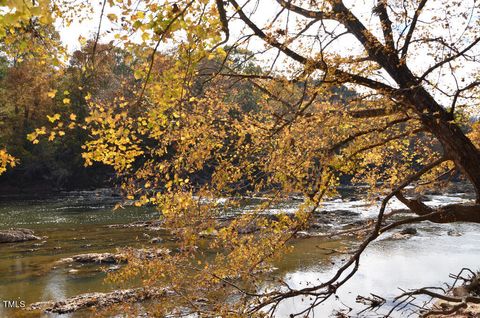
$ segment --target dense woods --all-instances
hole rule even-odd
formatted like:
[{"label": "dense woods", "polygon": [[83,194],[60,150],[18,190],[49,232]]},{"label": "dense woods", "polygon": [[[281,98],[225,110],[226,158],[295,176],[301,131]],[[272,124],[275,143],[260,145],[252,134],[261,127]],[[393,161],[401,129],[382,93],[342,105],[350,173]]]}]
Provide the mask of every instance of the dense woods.
[{"label": "dense woods", "polygon": [[[151,310],[161,315],[194,312],[206,317],[264,317],[274,313],[279,302],[302,295],[309,298],[309,307],[290,316],[308,316],[314,307],[332,297],[357,270],[366,247],[384,233],[403,225],[427,221],[438,223],[463,222],[480,223],[480,166],[479,81],[480,27],[476,2],[419,0],[359,2],[335,0],[317,1],[206,1],[105,1],[95,4],[43,0],[31,2],[6,1],[1,15],[0,116],[0,172],[5,183],[47,182],[58,187],[116,185],[128,204],[157,206],[163,227],[175,235],[179,243],[178,251],[154,260],[135,259],[111,279],[122,281],[141,279],[144,287],[174,290],[172,297],[161,297]],[[315,214],[321,212],[324,200],[337,195],[340,183],[365,186],[364,198],[381,201],[378,215],[355,231],[361,241],[330,279],[301,288],[285,286],[263,290],[259,273],[268,271],[272,262],[291,250],[289,243],[297,233],[309,227]],[[425,191],[444,189],[460,179],[470,184],[477,202],[431,207],[421,200]],[[97,15],[95,32],[90,39],[80,38],[81,49],[73,52],[66,50],[55,29],[86,18],[91,11]],[[238,216],[226,224],[222,221],[227,209],[237,207],[242,197],[262,194],[265,204]],[[293,195],[305,198],[296,213],[265,217],[264,209]],[[392,197],[403,203],[407,212],[394,216],[386,211]],[[466,299],[451,297],[453,303],[464,303]],[[439,296],[434,291],[422,291],[429,296]],[[253,224],[258,231],[247,231]]]}]

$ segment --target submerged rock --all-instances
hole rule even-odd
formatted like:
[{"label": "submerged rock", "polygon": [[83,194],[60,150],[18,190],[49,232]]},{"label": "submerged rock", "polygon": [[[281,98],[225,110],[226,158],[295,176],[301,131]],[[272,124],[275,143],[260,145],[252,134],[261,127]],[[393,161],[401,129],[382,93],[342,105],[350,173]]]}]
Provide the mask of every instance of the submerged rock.
[{"label": "submerged rock", "polygon": [[417,234],[418,233],[417,229],[408,227],[410,228],[406,228],[392,235],[391,238],[392,239],[396,240],[407,239]]},{"label": "submerged rock", "polygon": [[43,242],[33,244],[34,247],[40,247],[44,245],[47,241],[41,241]]},{"label": "submerged rock", "polygon": [[111,228],[145,228],[151,230],[161,230],[163,222],[160,220],[151,220],[149,221],[137,221],[132,223],[126,224],[115,224],[109,225],[106,227]]},{"label": "submerged rock", "polygon": [[109,306],[120,303],[129,302],[137,302],[159,297],[166,296],[173,293],[165,289],[155,288],[144,289],[146,288],[137,288],[133,289],[119,290],[107,293],[88,293],[69,298],[59,301],[53,301],[39,302],[31,304],[28,309],[31,310],[40,310],[46,313],[55,313],[62,314],[74,312],[83,309],[91,307],[99,308]]},{"label": "submerged rock", "polygon": [[162,243],[163,241],[163,239],[159,237],[155,237],[151,239],[150,242],[150,243],[154,244],[158,243]]},{"label": "submerged rock", "polygon": [[448,236],[453,236],[455,237],[462,236],[462,233],[461,233],[456,230],[452,230],[454,229],[450,230],[447,233]]},{"label": "submerged rock", "polygon": [[306,231],[297,231],[299,232],[295,233],[295,238],[301,239],[310,238],[315,235],[313,235],[313,234]]},{"label": "submerged rock", "polygon": [[120,265],[113,265],[109,267],[103,270],[103,271],[108,273],[117,271],[122,268],[121,267]]},{"label": "submerged rock", "polygon": [[0,233],[0,243],[8,243],[21,242],[35,240],[41,240],[41,238],[37,236],[35,236],[33,231],[28,229],[18,228],[13,228],[11,229],[5,230],[1,230]]},{"label": "submerged rock", "polygon": [[417,230],[416,228],[408,227],[404,229],[400,232],[400,234],[407,235],[413,235],[417,234]]}]

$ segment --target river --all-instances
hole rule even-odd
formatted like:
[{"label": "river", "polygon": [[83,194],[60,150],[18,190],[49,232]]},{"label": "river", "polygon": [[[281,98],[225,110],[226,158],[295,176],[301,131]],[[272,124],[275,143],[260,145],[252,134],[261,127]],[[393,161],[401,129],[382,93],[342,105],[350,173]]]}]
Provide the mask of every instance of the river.
[{"label": "river", "polygon": [[[104,281],[108,266],[100,270],[98,266],[75,265],[59,266],[55,263],[62,258],[83,253],[112,251],[119,247],[141,247],[149,245],[152,237],[166,235],[166,233],[151,233],[142,228],[108,228],[112,224],[123,224],[157,218],[159,213],[153,208],[141,208],[127,207],[113,211],[113,207],[121,199],[106,188],[94,191],[79,191],[62,193],[50,198],[0,197],[0,229],[19,227],[33,229],[38,236],[44,236],[45,240],[11,244],[0,244],[0,300],[14,300],[23,301],[27,304],[52,299],[58,300],[88,292],[108,291],[119,287]],[[440,225],[426,222],[416,226],[418,233],[409,239],[393,240],[390,233],[384,235],[369,247],[361,259],[359,273],[338,291],[339,300],[334,298],[317,307],[311,317],[330,317],[336,310],[354,316],[365,307],[355,302],[356,295],[369,296],[371,292],[387,299],[387,304],[375,312],[371,311],[363,312],[366,317],[380,317],[390,309],[392,298],[401,293],[399,288],[407,289],[441,285],[449,280],[448,275],[457,272],[463,267],[480,269],[480,225],[464,224]],[[330,241],[320,238],[296,239],[294,250],[278,263],[274,274],[282,277],[292,287],[300,287],[324,280],[334,273],[336,263],[341,262],[342,256],[332,256],[322,248],[330,246],[349,245],[349,242]],[[375,215],[377,207],[347,196],[325,203],[321,210],[327,213],[339,213],[361,219]],[[448,194],[427,196],[428,204],[433,205],[469,201],[471,196],[464,193],[450,193]],[[308,301],[293,299],[281,303],[276,317],[288,317],[290,313],[299,312]],[[271,213],[294,210],[299,201],[293,200],[272,209]],[[0,317],[11,317],[17,310],[4,308],[0,303]],[[399,202],[393,201],[389,209],[402,207]],[[163,246],[172,247],[174,243],[165,238]],[[60,317],[82,317],[82,313],[64,315]]]}]

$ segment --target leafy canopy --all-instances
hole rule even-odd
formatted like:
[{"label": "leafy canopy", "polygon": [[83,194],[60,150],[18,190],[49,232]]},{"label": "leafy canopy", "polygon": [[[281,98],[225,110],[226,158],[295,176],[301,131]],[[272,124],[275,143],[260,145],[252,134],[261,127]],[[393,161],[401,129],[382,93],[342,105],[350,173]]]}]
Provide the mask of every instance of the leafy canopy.
[{"label": "leafy canopy", "polygon": [[[381,1],[371,10],[380,21],[366,27],[341,1],[277,1],[279,10],[264,23],[252,21],[256,16],[253,0],[241,5],[235,1],[108,1],[102,4],[99,30],[94,39],[84,42],[85,54],[73,57],[72,62],[83,61],[77,70],[82,78],[107,78],[116,84],[108,92],[92,84],[77,91],[87,111],[81,118],[74,113],[51,113],[47,118],[50,124],[33,129],[27,139],[38,144],[43,136],[52,141],[63,136],[68,129],[81,129],[88,133],[82,155],[87,166],[99,162],[113,167],[121,181],[121,188],[127,199],[138,205],[152,204],[158,207],[164,226],[179,239],[179,250],[161,259],[145,262],[135,260],[111,279],[125,280],[140,277],[145,285],[164,286],[175,291],[177,296],[159,300],[156,310],[162,314],[175,312],[180,308],[224,317],[263,316],[261,309],[286,297],[303,294],[330,297],[342,282],[337,277],[330,283],[298,291],[265,291],[259,271],[266,271],[272,262],[290,249],[289,240],[307,226],[325,198],[336,194],[341,179],[368,186],[370,199],[394,188],[387,196],[372,234],[340,272],[356,266],[362,248],[379,235],[386,203],[395,195],[412,204],[399,193],[408,184],[417,180],[415,191],[420,192],[445,183],[445,175],[453,175],[457,165],[473,182],[478,177],[467,162],[458,156],[452,137],[445,137],[444,131],[452,132],[477,157],[478,153],[473,143],[478,141],[478,124],[473,125],[467,111],[478,101],[477,76],[464,71],[456,58],[461,56],[468,65],[475,62],[476,50],[470,55],[458,47],[473,48],[478,41],[478,21],[471,23],[468,5],[463,6],[458,23],[466,26],[462,40],[452,43],[436,36],[439,30],[449,29],[448,19],[457,14],[449,1],[438,1],[443,7],[429,10],[430,23],[416,25],[426,1],[387,1]],[[57,17],[70,24],[73,7],[66,3],[40,2],[32,7],[13,0],[4,4],[11,10],[3,16],[4,40],[16,41],[41,25],[50,25]],[[306,198],[295,213],[266,217],[265,212],[292,194],[301,194]],[[433,56],[433,67],[414,75],[410,68],[417,54],[432,55],[440,47],[451,52],[441,58]],[[243,196],[263,192],[265,201],[224,221],[241,203]],[[73,101],[68,90],[48,89],[43,93],[67,106]],[[41,62],[52,55],[39,51],[40,57],[28,57],[34,63],[53,65],[52,72],[62,72],[64,65],[54,60]],[[107,60],[122,57],[122,68],[112,73],[104,68]],[[14,160],[4,150],[0,155],[0,174]],[[339,42],[347,35],[360,46],[348,52]],[[108,45],[101,42],[102,23],[107,23],[112,42]],[[449,65],[454,79],[454,91],[443,70],[435,71],[443,65]],[[436,93],[444,95],[440,100],[454,100],[449,109],[435,100]],[[457,80],[462,75],[472,83],[461,87]],[[200,308],[195,300],[207,297],[209,304]],[[58,43],[54,57],[65,53]],[[460,127],[470,131],[469,138],[465,137]],[[289,20],[289,13],[295,13],[295,20]],[[241,27],[228,29],[235,22]],[[121,52],[109,56],[116,48]],[[419,173],[419,167],[429,168]]]}]

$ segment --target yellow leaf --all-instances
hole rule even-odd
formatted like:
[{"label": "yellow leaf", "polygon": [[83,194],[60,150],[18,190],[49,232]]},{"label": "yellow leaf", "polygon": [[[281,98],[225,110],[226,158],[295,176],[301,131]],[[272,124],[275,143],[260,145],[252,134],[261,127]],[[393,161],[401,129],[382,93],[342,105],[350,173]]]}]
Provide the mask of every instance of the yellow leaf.
[{"label": "yellow leaf", "polygon": [[48,139],[49,141],[53,141],[55,139],[56,133],[55,132],[51,132],[49,138]]},{"label": "yellow leaf", "polygon": [[74,113],[70,114],[69,118],[71,119],[69,120],[75,121],[77,117],[76,114],[72,114]]},{"label": "yellow leaf", "polygon": [[70,104],[70,101],[72,101],[68,98],[64,98],[63,101],[64,104]]},{"label": "yellow leaf", "polygon": [[48,97],[53,98],[54,98],[57,92],[57,90],[53,90],[47,93],[47,95]]},{"label": "yellow leaf", "polygon": [[107,15],[108,19],[113,22],[113,21],[117,21],[118,18],[116,14],[111,13]]},{"label": "yellow leaf", "polygon": [[137,69],[136,71],[135,69],[134,76],[136,80],[137,78],[137,80],[142,78],[143,76],[143,71],[139,69]]},{"label": "yellow leaf", "polygon": [[36,133],[31,133],[27,135],[27,140],[32,141],[32,142],[36,139],[37,135]]},{"label": "yellow leaf", "polygon": [[47,115],[47,119],[52,123],[53,123],[58,120],[60,119],[60,114],[55,114],[52,116]]}]

